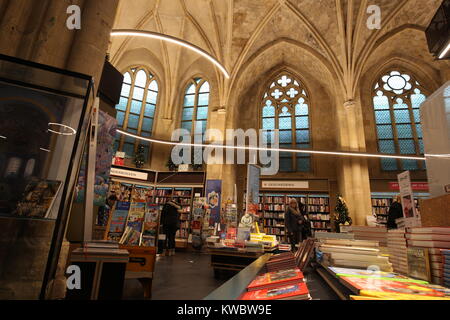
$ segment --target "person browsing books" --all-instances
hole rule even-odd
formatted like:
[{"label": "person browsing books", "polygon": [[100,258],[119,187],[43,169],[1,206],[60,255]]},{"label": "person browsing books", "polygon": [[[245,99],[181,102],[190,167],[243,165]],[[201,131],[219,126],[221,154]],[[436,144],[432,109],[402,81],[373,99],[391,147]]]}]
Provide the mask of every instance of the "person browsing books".
[{"label": "person browsing books", "polygon": [[163,208],[161,214],[161,224],[163,227],[163,231],[166,236],[164,244],[164,248],[163,255],[167,255],[171,256],[175,254],[175,238],[177,230],[180,228],[180,215],[182,211],[181,207],[176,198],[174,198],[166,203]]},{"label": "person browsing books", "polygon": [[388,213],[387,227],[389,230],[398,228],[396,222],[396,220],[402,218],[403,216],[403,211],[401,202],[401,198],[398,194],[397,196],[393,198],[393,202],[390,207]]},{"label": "person browsing books", "polygon": [[302,210],[295,199],[291,199],[285,213],[285,225],[287,229],[288,236],[290,240],[291,246],[291,251],[295,252],[297,244],[301,242],[303,237],[307,231],[306,225],[307,221],[303,214]]}]

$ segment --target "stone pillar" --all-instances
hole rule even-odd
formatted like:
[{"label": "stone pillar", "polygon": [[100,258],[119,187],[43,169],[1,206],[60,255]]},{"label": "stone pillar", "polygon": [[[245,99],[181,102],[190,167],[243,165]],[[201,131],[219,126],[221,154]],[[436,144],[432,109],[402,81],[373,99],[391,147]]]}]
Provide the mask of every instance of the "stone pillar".
[{"label": "stone pillar", "polygon": [[[97,90],[101,75],[112,28],[119,0],[75,0],[71,1],[49,0],[34,1],[24,0],[10,0],[0,2],[0,53],[57,67],[93,76],[96,83],[95,91]],[[8,261],[8,265],[17,265],[16,272],[7,280],[14,284],[15,299],[30,299],[37,298],[39,288],[20,297],[22,286],[26,286],[31,282],[42,281],[43,268],[45,268],[49,246],[48,241],[39,241],[39,243],[33,242],[34,247],[39,244],[39,248],[31,248],[20,251],[26,253],[26,257],[16,255],[17,261]],[[62,249],[59,258],[57,275],[53,285],[49,286],[47,297],[63,298],[65,289],[64,273],[68,251],[68,244],[65,240],[61,245]],[[66,11],[69,5],[79,5],[81,9],[81,30],[69,30],[66,25],[68,15]],[[28,279],[26,283],[15,283],[26,274],[33,275],[34,279]],[[20,261],[26,258],[32,266],[32,270],[26,268],[26,264],[22,269]],[[44,239],[51,239],[52,230],[47,230]],[[10,243],[10,249],[16,250],[16,243]],[[18,244],[31,242],[25,242],[21,239],[17,239]],[[9,297],[13,297],[8,293]]]},{"label": "stone pillar", "polygon": [[[234,187],[236,180],[235,165],[230,164],[213,164],[211,165],[207,165],[207,180],[222,180],[222,203],[229,199],[233,200]],[[224,108],[211,112],[210,123],[209,128],[212,129],[221,130],[223,137],[223,141],[220,143],[226,143],[226,134],[225,136],[226,128],[226,119],[227,113]],[[225,163],[226,159],[226,150],[224,150],[223,155],[223,159],[224,163]]]},{"label": "stone pillar", "polygon": [[[369,174],[367,161],[363,158],[349,157],[347,158],[340,158],[337,170],[339,190],[348,204],[350,216],[352,217],[354,225],[366,225],[366,216],[371,214],[371,198]],[[340,150],[359,152],[366,152],[364,129],[361,106],[359,101],[346,101],[343,106],[337,108],[338,129],[338,144]]]}]

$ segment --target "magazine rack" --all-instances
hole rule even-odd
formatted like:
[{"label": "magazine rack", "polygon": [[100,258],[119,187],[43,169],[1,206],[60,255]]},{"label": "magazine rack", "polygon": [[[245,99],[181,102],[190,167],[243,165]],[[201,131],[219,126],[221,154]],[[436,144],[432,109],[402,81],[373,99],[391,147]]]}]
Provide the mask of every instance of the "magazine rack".
[{"label": "magazine rack", "polygon": [[0,236],[0,289],[0,299],[33,299],[44,298],[48,283],[54,277],[76,180],[90,115],[89,100],[93,80],[88,76],[7,56],[0,55],[0,221],[3,231]]}]

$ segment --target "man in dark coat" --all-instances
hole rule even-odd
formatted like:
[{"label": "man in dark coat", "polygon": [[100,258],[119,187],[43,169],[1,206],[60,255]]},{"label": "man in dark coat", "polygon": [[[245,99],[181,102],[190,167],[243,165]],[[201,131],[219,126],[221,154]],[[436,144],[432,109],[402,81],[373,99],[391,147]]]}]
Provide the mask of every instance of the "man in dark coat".
[{"label": "man in dark coat", "polygon": [[176,198],[167,202],[164,206],[161,213],[161,220],[160,222],[163,227],[163,231],[166,236],[163,255],[167,255],[171,256],[175,254],[175,238],[177,230],[180,228],[180,218],[179,216],[181,212],[181,206],[177,203]]},{"label": "man in dark coat", "polygon": [[387,226],[388,230],[393,229],[397,229],[397,227],[396,220],[402,218],[403,216],[403,212],[400,198],[398,195],[394,200],[389,209],[388,215]]}]

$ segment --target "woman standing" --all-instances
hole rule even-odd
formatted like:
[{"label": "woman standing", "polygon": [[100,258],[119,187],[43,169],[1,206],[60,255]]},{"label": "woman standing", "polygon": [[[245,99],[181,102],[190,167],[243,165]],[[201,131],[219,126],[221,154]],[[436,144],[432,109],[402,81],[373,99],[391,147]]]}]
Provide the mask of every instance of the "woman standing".
[{"label": "woman standing", "polygon": [[300,209],[296,200],[295,199],[291,199],[285,213],[285,224],[290,241],[291,245],[291,249],[294,253],[296,250],[296,245],[300,243],[303,239],[303,234],[305,231],[305,225],[307,222]]},{"label": "woman standing", "polygon": [[163,255],[167,255],[171,256],[175,254],[175,238],[177,230],[180,228],[180,218],[179,216],[181,212],[181,207],[175,199],[174,199],[167,202],[164,206],[161,213],[161,224],[163,227],[163,231],[166,236],[164,244],[164,250]]}]

